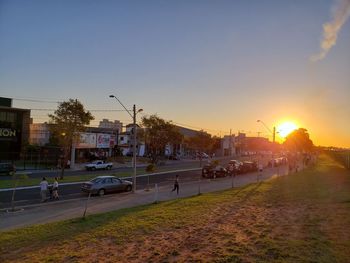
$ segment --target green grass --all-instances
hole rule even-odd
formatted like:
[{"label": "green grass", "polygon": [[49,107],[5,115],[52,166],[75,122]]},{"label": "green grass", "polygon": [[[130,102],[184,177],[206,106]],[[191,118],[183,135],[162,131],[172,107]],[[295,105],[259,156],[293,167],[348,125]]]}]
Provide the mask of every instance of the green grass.
[{"label": "green grass", "polygon": [[298,173],[257,184],[252,184],[242,188],[212,193],[184,199],[180,199],[90,216],[85,219],[76,219],[24,228],[0,233],[0,259],[7,261],[30,262],[34,261],[47,262],[77,262],[92,261],[107,255],[112,259],[126,261],[158,262],[181,261],[242,262],[348,262],[350,257],[350,173],[324,155],[317,166]]}]

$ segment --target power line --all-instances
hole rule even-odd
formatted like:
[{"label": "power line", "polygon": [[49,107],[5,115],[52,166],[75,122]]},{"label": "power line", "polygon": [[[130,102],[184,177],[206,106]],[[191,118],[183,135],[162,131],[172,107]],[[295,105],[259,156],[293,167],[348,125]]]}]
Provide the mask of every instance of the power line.
[{"label": "power line", "polygon": [[[99,112],[126,112],[126,110],[123,110],[119,109],[121,110],[117,109],[119,110],[103,109],[87,109],[88,111]],[[31,109],[29,110],[38,111],[54,111],[58,109]]]},{"label": "power line", "polygon": [[60,103],[59,101],[55,101],[43,100],[32,99],[16,98],[12,98],[13,100],[26,101],[32,102],[45,103]]}]

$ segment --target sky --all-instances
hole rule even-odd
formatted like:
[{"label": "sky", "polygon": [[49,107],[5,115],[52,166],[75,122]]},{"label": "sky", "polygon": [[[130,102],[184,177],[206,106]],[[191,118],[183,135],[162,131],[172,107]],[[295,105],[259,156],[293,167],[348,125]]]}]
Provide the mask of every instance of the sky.
[{"label": "sky", "polygon": [[[91,125],[96,127],[103,118],[120,120],[125,124],[132,122],[130,117],[110,94],[114,94],[130,111],[133,104],[144,110],[137,118],[154,114],[188,128],[203,129],[216,136],[245,132],[249,136],[271,136],[269,130],[285,121],[291,121],[308,130],[315,145],[350,147],[350,22],[346,19],[350,14],[342,12],[343,20],[335,18],[349,0],[306,0],[207,1],[203,0],[117,1],[62,0],[58,1],[0,0],[0,96],[13,98],[13,107],[29,108],[35,123],[48,121],[47,115],[57,108],[57,101],[64,101],[71,98],[80,100],[95,117]],[[332,19],[339,23],[332,27]],[[333,28],[338,32],[328,35]],[[329,45],[323,44],[324,40],[331,41]],[[269,129],[264,126],[258,119],[262,120]]]}]

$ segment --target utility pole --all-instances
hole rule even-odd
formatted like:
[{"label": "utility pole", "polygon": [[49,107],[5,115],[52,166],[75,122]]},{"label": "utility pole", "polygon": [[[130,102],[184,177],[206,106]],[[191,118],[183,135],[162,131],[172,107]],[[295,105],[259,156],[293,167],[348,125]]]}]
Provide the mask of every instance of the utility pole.
[{"label": "utility pole", "polygon": [[140,109],[136,111],[136,106],[134,103],[133,108],[133,115],[114,94],[109,96],[111,98],[115,98],[119,103],[123,107],[133,120],[133,129],[134,133],[133,144],[133,188],[132,192],[135,193],[136,189],[136,162],[136,145],[137,141],[136,138],[137,134],[136,123],[136,114],[144,110]]},{"label": "utility pole", "polygon": [[229,156],[232,156],[232,129],[230,129],[230,133],[229,146]]},{"label": "utility pole", "polygon": [[136,145],[137,141],[136,138],[137,134],[136,121],[136,106],[134,103],[133,108],[133,128],[134,132],[133,145],[133,193],[135,193],[136,189]]},{"label": "utility pole", "polygon": [[275,143],[275,136],[276,132],[276,128],[274,125],[273,130],[273,143]]}]

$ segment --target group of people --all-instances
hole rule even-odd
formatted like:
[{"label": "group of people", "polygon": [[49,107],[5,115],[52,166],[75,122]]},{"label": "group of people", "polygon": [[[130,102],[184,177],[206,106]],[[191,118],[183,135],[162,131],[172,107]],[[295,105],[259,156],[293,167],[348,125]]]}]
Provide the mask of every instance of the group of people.
[{"label": "group of people", "polygon": [[48,198],[55,200],[59,200],[58,189],[58,178],[56,177],[55,176],[54,181],[51,186],[49,184],[45,177],[43,177],[41,182],[40,183],[41,202],[45,202],[48,200],[47,195],[48,191],[50,193],[50,197]]}]

